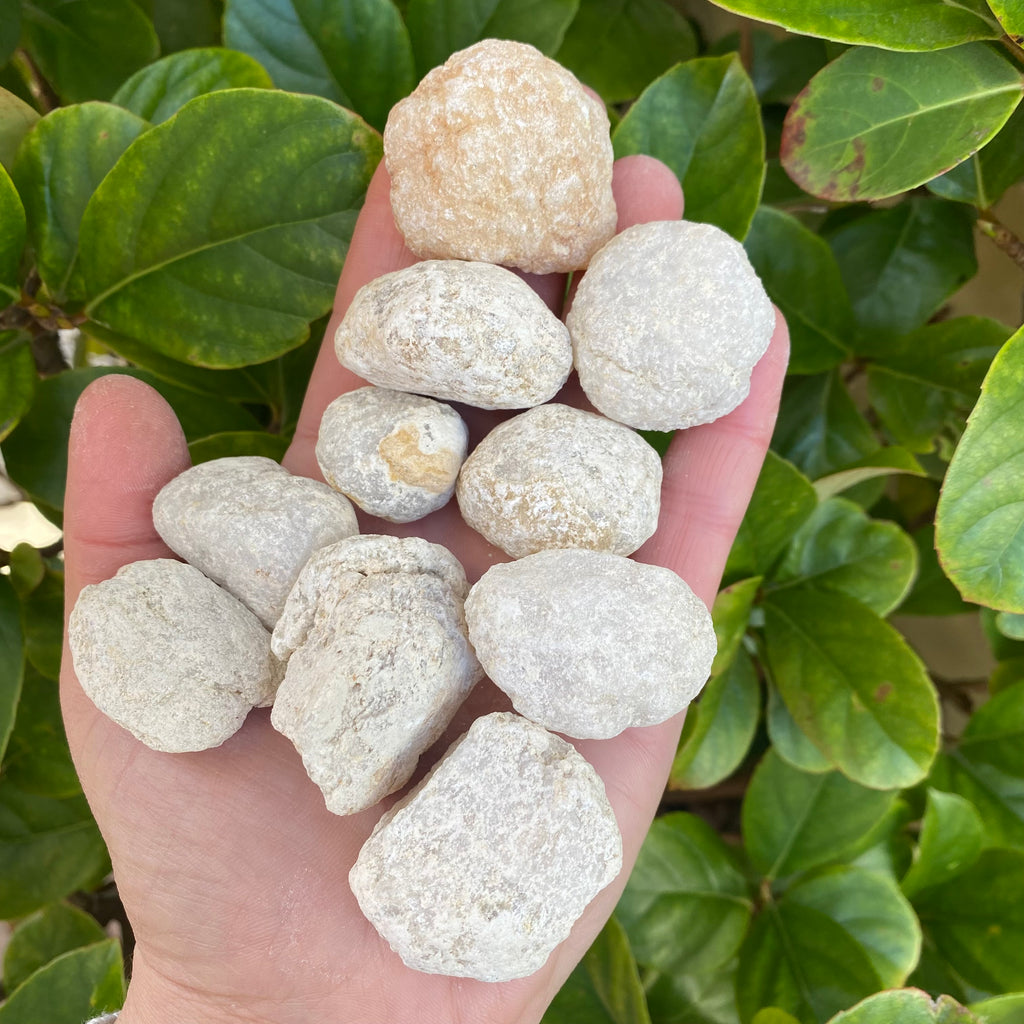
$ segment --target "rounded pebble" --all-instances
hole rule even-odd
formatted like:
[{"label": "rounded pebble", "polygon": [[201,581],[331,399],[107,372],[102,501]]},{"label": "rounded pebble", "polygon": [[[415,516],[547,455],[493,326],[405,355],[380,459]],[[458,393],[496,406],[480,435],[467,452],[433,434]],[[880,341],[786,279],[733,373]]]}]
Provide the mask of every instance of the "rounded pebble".
[{"label": "rounded pebble", "polygon": [[497,713],[479,718],[410,794],[384,815],[362,849],[348,878],[362,911],[408,967],[421,971],[495,982],[528,976],[540,968],[598,892],[618,876],[622,859],[621,836],[603,784],[591,765],[567,742],[515,714]]},{"label": "rounded pebble", "polygon": [[328,406],[322,418],[315,454],[326,481],[370,515],[401,523],[417,520],[447,504],[453,494],[457,475],[467,453],[468,431],[461,417],[450,406],[422,397],[388,389],[369,386],[341,395]]},{"label": "rounded pebble", "polygon": [[465,605],[470,639],[486,673],[509,697],[518,712],[552,730],[579,738],[609,738],[628,728],[658,724],[685,708],[706,682],[716,650],[716,640],[709,611],[679,576],[667,569],[604,552],[572,549],[541,551],[517,561],[493,565],[471,589]]},{"label": "rounded pebble", "polygon": [[624,230],[597,253],[580,284],[566,321],[573,341],[575,363],[583,389],[595,407],[609,417],[637,428],[667,431],[713,421],[734,409],[748,395],[752,368],[765,352],[774,330],[774,310],[741,245],[715,226],[681,221],[644,223]]},{"label": "rounded pebble", "polygon": [[654,533],[658,520],[662,467],[656,451],[637,433],[617,422],[561,404],[553,403],[535,407],[496,426],[479,444],[462,468],[457,485],[457,500],[465,522],[515,559],[545,548],[582,547],[629,555]]},{"label": "rounded pebble", "polygon": [[469,259],[511,266],[536,273],[564,272],[584,267],[593,253],[615,232],[616,210],[611,188],[613,155],[607,115],[603,104],[588,94],[571,73],[527,44],[489,38],[451,56],[445,64],[428,73],[413,93],[392,108],[384,133],[384,155],[391,180],[391,200],[395,221],[409,248],[420,257]]}]

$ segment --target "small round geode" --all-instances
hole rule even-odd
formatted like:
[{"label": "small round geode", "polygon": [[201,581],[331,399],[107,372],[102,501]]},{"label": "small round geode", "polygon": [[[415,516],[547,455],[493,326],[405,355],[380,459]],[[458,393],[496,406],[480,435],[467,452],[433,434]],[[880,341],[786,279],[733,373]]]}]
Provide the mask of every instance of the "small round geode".
[{"label": "small round geode", "polygon": [[684,709],[706,683],[717,648],[710,613],[686,583],[671,570],[609,553],[583,549],[544,550],[518,560],[492,566],[471,589],[465,607],[470,640],[488,677],[509,696],[518,712],[549,729],[578,738],[609,738],[628,728],[655,725]]},{"label": "small round geode", "polygon": [[615,421],[562,404],[552,403],[533,408],[498,425],[482,440],[464,464],[457,483],[457,498],[464,521],[515,559],[545,548],[581,547],[629,555],[654,533],[658,521],[662,467],[656,451],[639,434]]},{"label": "small round geode", "polygon": [[583,390],[595,407],[608,417],[637,428],[670,431],[713,421],[734,409],[748,394],[752,369],[767,349],[775,325],[774,309],[741,245],[714,225],[677,221],[633,225],[615,237],[595,255],[580,284],[566,322],[572,337],[575,364]]},{"label": "small round geode", "polygon": [[335,351],[341,364],[373,385],[488,409],[521,409],[547,402],[562,387],[572,367],[572,351],[568,331],[532,288],[511,271],[498,266],[454,260],[431,260],[379,277],[359,289],[335,334]]},{"label": "small round geode", "polygon": [[271,701],[281,668],[270,652],[270,636],[253,613],[192,566],[168,558],[134,562],[121,568],[113,578],[83,588],[69,619],[68,638],[77,677],[87,695],[100,710],[152,749],[169,752],[199,751],[220,745],[237,731],[251,708]]},{"label": "small round geode", "polygon": [[420,257],[476,260],[516,267],[534,273],[565,272],[585,267],[593,253],[615,232],[616,210],[611,188],[613,155],[607,114],[603,104],[588,94],[571,73],[527,44],[489,38],[452,55],[444,65],[427,73],[414,92],[391,109],[384,134],[384,155],[391,182],[391,202],[395,221],[409,248]]},{"label": "small round geode", "polygon": [[416,520],[444,506],[452,496],[458,472],[467,454],[468,428],[454,408],[434,400],[389,389],[370,386],[341,395],[328,406],[322,418],[316,450],[317,461],[327,482],[369,514],[400,523]]}]

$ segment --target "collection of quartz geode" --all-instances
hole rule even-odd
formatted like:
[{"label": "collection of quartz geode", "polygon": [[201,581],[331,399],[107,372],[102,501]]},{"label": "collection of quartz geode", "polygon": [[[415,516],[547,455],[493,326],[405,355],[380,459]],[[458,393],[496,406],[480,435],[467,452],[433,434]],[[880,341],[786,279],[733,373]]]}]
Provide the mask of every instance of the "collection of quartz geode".
[{"label": "collection of quartz geode", "polygon": [[[384,137],[396,224],[422,263],[379,278],[358,291],[335,337],[338,359],[372,385],[336,398],[323,417],[316,453],[326,483],[295,477],[267,458],[225,458],[194,467],[166,485],[153,503],[154,526],[182,562],[164,558],[125,566],[114,578],[84,589],[70,618],[70,643],[79,680],[98,708],[156,750],[182,752],[217,746],[238,730],[251,707],[272,705],[271,724],[291,740],[331,811],[343,815],[366,809],[403,786],[484,671],[519,711],[480,717],[414,789],[384,814],[352,869],[350,883],[364,913],[409,967],[499,982],[538,970],[590,901],[621,869],[621,838],[600,777],[560,734],[599,739],[663,721],[683,709],[705,683],[716,648],[709,612],[676,573],[627,559],[656,529],[661,487],[660,459],[632,427],[668,430],[711,421],[739,404],[772,332],[773,310],[739,245],[713,226],[681,222],[645,224],[616,235],[606,112],[568,72],[526,45],[488,40],[455,55],[393,109]],[[495,565],[471,588],[456,557],[423,539],[360,534],[350,500],[371,515],[404,524],[441,508],[454,494],[465,522],[515,560]],[[587,269],[564,326],[519,276],[496,263],[542,273]],[[447,402],[523,411],[500,424],[467,456],[467,425]],[[575,366],[586,395],[603,416],[551,402]]]}]

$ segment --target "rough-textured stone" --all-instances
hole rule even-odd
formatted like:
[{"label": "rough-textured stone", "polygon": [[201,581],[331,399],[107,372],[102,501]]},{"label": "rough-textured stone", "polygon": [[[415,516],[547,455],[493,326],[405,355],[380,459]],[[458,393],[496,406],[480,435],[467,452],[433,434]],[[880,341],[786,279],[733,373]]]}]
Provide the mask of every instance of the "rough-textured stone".
[{"label": "rough-textured stone", "polygon": [[599,776],[572,746],[535,724],[507,712],[480,717],[417,788],[383,817],[363,848],[349,878],[363,913],[409,967],[422,971],[496,982],[527,976],[540,968],[596,894],[616,877],[621,867],[621,836]]},{"label": "rough-textured stone", "polygon": [[641,436],[618,422],[554,402],[533,408],[498,425],[481,441],[462,468],[456,490],[464,521],[515,559],[545,548],[582,547],[629,555],[654,533],[658,520],[662,467],[657,453]]},{"label": "rough-textured stone", "polygon": [[430,399],[373,386],[346,393],[333,401],[323,415],[315,453],[326,481],[368,513],[394,522],[411,522],[439,509],[451,499],[460,467],[466,456],[468,440],[467,427],[454,408]]},{"label": "rough-textured stone", "polygon": [[171,549],[242,601],[271,630],[276,623],[290,588],[313,550],[356,533],[358,527],[351,503],[324,483],[293,475],[271,459],[260,457],[234,457],[208,461],[186,471],[164,486],[153,503],[154,527]]},{"label": "rough-textured stone", "polygon": [[484,263],[452,261],[425,261],[375,279],[358,291],[335,335],[335,349],[340,362],[359,376],[379,386],[490,409],[526,408],[549,400],[565,382],[572,365],[572,354],[568,331],[534,291],[510,270]]},{"label": "rough-textured stone", "polygon": [[271,723],[294,743],[312,780],[323,790],[328,810],[349,815],[372,805],[407,782],[421,753],[438,738],[482,672],[467,639],[463,607],[466,584],[461,565],[443,548],[420,539],[364,535],[316,551],[300,575],[273,636],[273,648],[288,662],[274,705]]},{"label": "rough-textured stone", "polygon": [[68,635],[76,674],[84,690],[100,710],[152,749],[171,752],[202,750],[219,745],[237,731],[251,707],[271,701],[281,668],[270,652],[270,636],[250,610],[192,566],[174,560],[158,559],[127,564],[111,579],[84,588],[70,616]]},{"label": "rough-textured stone", "polygon": [[391,199],[395,220],[410,249],[422,257],[471,259],[513,266],[536,273],[562,272],[585,267],[591,255],[615,232],[616,211],[611,188],[613,155],[605,106],[586,93],[571,73],[526,44],[489,39],[453,55],[446,63],[427,74],[414,92],[391,110],[384,135],[385,162],[391,177]]},{"label": "rough-textured stone", "polygon": [[641,429],[671,430],[713,421],[736,407],[748,395],[751,371],[766,349],[774,328],[773,307],[739,243],[713,225],[674,221],[638,225],[623,231],[597,253],[582,280],[566,322],[572,335],[575,361],[581,385],[595,407],[611,418]]},{"label": "rough-textured stone", "polygon": [[472,588],[465,606],[471,641],[488,676],[508,694],[518,712],[554,731],[581,738],[609,738],[629,727],[654,725],[681,711],[697,694],[707,679],[717,645],[709,611],[682,579],[670,570],[604,552],[575,549],[542,551],[514,562],[493,565]]}]

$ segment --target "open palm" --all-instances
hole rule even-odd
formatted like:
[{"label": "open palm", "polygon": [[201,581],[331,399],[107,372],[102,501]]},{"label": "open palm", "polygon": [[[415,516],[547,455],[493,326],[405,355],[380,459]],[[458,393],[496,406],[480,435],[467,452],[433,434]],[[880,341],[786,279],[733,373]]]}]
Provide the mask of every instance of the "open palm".
[{"label": "open palm", "polygon": [[[497,985],[408,971],[361,915],[347,884],[347,874],[382,807],[344,818],[330,814],[291,744],[271,727],[268,710],[253,711],[240,731],[219,749],[174,756],[149,750],[96,710],[80,688],[65,648],[61,693],[68,736],[86,794],[110,849],[119,889],[137,939],[131,985],[121,1024],[263,1024],[477,1024],[535,1024],[614,906],[658,803],[681,727],[682,715],[658,727],[629,730],[615,739],[575,743],[604,779],[624,837],[625,866],[618,880],[602,892],[541,971],[526,979]],[[67,606],[70,610],[81,587],[108,578],[127,562],[170,555],[152,527],[151,503],[159,488],[189,465],[185,442],[172,411],[155,392],[131,377],[110,374],[94,383],[80,399],[72,430],[65,527]],[[710,605],[770,438],[789,348],[781,317],[771,345],[755,372],[749,399],[719,422],[677,434],[666,456],[660,529],[635,557],[673,568]],[[333,328],[361,284],[413,262],[390,218],[387,174],[380,167],[369,189],[338,290],[335,315],[309,388],[295,440],[284,462],[292,472],[320,477],[312,451],[321,414],[331,399],[364,383],[338,365],[332,350]],[[676,179],[663,165],[643,156],[617,162],[614,183],[620,227],[681,216],[682,199]],[[401,528],[361,516],[362,532],[410,532],[446,545],[463,561],[471,581],[504,555],[467,528],[452,505],[419,522]],[[488,683],[479,686],[429,760],[476,715],[508,704]],[[565,279],[530,279],[554,311],[560,312]],[[476,441],[493,417],[474,413],[470,423]]]}]

